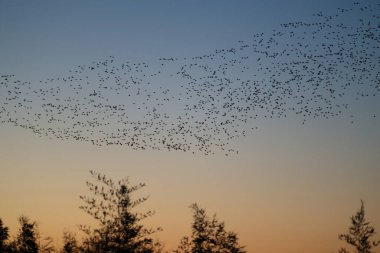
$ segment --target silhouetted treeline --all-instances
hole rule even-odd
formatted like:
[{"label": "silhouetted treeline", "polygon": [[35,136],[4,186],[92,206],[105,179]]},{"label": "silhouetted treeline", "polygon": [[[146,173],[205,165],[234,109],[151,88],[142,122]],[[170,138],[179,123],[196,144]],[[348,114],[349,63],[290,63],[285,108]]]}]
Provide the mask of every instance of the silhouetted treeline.
[{"label": "silhouetted treeline", "polygon": [[[55,249],[52,245],[52,241],[50,237],[39,239],[36,223],[23,216],[19,217],[20,228],[17,236],[13,239],[9,238],[9,229],[0,221],[0,252],[30,253],[39,252],[48,253],[52,252],[73,253],[158,253],[165,252],[162,242],[152,238],[153,234],[161,230],[161,228],[146,228],[141,222],[155,213],[151,211],[144,213],[134,212],[135,207],[145,202],[147,197],[133,199],[132,194],[146,185],[144,183],[131,185],[127,177],[116,182],[97,172],[90,171],[95,182],[86,182],[91,196],[80,196],[83,204],[80,208],[95,219],[99,223],[95,229],[86,225],[79,225],[80,229],[85,235],[80,244],[73,232],[64,232],[63,237],[63,245],[61,249]],[[191,207],[193,214],[192,233],[190,237],[184,237],[177,249],[172,251],[177,253],[196,252],[229,252],[244,253],[243,247],[238,244],[238,238],[236,233],[226,231],[224,223],[217,220],[215,215],[211,218],[207,217],[204,210],[194,203]]]},{"label": "silhouetted treeline", "polygon": [[[167,253],[162,243],[151,236],[162,228],[147,228],[140,222],[154,214],[151,210],[145,213],[134,212],[134,208],[146,201],[147,197],[132,199],[132,194],[146,185],[142,183],[132,186],[127,178],[116,182],[97,172],[90,171],[95,182],[87,182],[88,189],[92,192],[90,196],[80,196],[83,202],[80,208],[95,219],[98,223],[96,229],[82,224],[78,227],[85,233],[80,243],[76,238],[75,234],[67,231],[63,233],[63,245],[59,250],[54,247],[51,237],[41,238],[38,233],[37,224],[25,216],[20,216],[19,221],[20,227],[17,234],[14,238],[10,238],[9,231],[0,218],[0,253],[51,253],[55,252],[66,253]],[[191,208],[193,216],[191,235],[182,238],[177,248],[170,252],[175,253],[246,253],[244,247],[239,244],[237,234],[226,230],[225,223],[218,220],[215,215],[208,217],[205,210],[192,203]],[[374,253],[373,249],[379,245],[380,241],[371,239],[375,234],[375,230],[366,219],[363,200],[360,209],[351,218],[351,224],[347,234],[340,234],[338,238],[348,243],[358,253]],[[350,253],[347,249],[341,248],[338,253]]]}]

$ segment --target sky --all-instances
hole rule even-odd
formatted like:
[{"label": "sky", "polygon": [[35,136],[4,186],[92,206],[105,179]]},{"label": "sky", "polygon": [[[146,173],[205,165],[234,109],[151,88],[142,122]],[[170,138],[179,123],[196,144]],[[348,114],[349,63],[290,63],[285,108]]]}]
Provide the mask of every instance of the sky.
[{"label": "sky", "polygon": [[[190,205],[196,202],[210,214],[216,213],[218,218],[226,222],[227,229],[235,231],[248,252],[335,252],[342,245],[337,235],[346,232],[349,225],[349,217],[360,207],[360,199],[364,200],[368,218],[375,228],[380,229],[380,166],[380,105],[378,84],[380,51],[376,40],[353,38],[368,26],[379,37],[379,17],[368,15],[370,9],[379,9],[379,0],[360,0],[358,6],[347,0],[297,1],[293,0],[213,1],[0,1],[0,73],[2,77],[0,91],[0,216],[14,235],[18,231],[17,218],[23,214],[38,222],[41,236],[52,236],[58,246],[65,230],[77,231],[77,225],[94,222],[80,208],[79,196],[89,194],[85,182],[90,180],[89,169],[101,172],[116,180],[129,176],[131,183],[145,182],[147,186],[138,194],[151,196],[141,210],[155,210],[156,214],[145,222],[150,226],[161,226],[164,230],[156,235],[170,249],[174,249],[182,236],[190,234],[191,214]],[[247,90],[254,93],[250,86],[279,96],[277,100],[263,95],[266,101],[257,100],[244,114],[231,104],[229,121],[224,127],[217,126],[228,100],[243,107]],[[131,84],[125,92],[116,93],[114,76],[96,76],[124,63],[148,65],[122,74],[123,81],[140,80],[141,89]],[[228,93],[214,106],[208,96],[218,97],[214,86],[203,86],[206,81],[214,85],[214,80],[195,66],[205,66],[210,70],[222,65],[227,67],[227,72],[221,84]],[[190,153],[163,145],[162,141],[170,141],[171,127],[186,116],[205,121],[209,128],[201,128],[198,121],[184,121],[183,127],[188,131],[179,141]],[[90,117],[86,113],[86,104],[90,108],[97,103],[130,110],[128,121],[117,122],[119,114],[111,109],[99,111],[99,116]],[[121,131],[120,124],[125,124],[127,140],[132,134],[141,134],[134,147],[121,138],[121,145],[103,145]],[[298,26],[292,22],[314,22],[339,14],[339,18],[325,21],[330,25],[317,32],[319,26]],[[55,110],[64,100],[74,107],[63,112],[74,118],[66,121]],[[21,88],[22,100],[12,103],[16,79],[25,82]],[[305,81],[315,75],[320,62],[326,76],[317,83]],[[153,128],[137,131],[134,124],[149,118]],[[321,61],[311,61],[302,53],[314,48],[313,55],[325,54]],[[160,123],[158,136],[148,140],[148,132]],[[276,93],[280,87],[292,87],[292,96]],[[97,77],[107,78],[108,91],[104,93]],[[265,50],[271,53],[290,51],[290,55],[265,57]],[[77,79],[73,86],[68,86],[61,81],[71,76]],[[63,138],[55,133],[68,128],[75,129]],[[277,84],[269,86],[273,72],[279,75]],[[89,130],[88,121],[100,123],[100,127]],[[196,136],[207,137],[211,131],[206,147]],[[364,22],[359,19],[365,19],[365,28],[353,31],[342,27],[363,27]],[[105,62],[107,66],[91,71],[91,67]],[[287,81],[287,72],[296,75],[298,79]],[[157,99],[163,103],[145,102],[146,97]],[[314,98],[310,86],[323,95]],[[52,110],[46,114],[37,114],[47,106]],[[195,107],[187,111],[183,109],[186,102]],[[241,49],[236,53],[215,50]],[[101,94],[92,102],[90,93]],[[34,133],[28,126],[42,127]],[[344,48],[340,58],[333,53]],[[301,114],[291,112],[291,107],[301,110]],[[250,79],[247,86],[237,81]],[[89,136],[102,145],[93,145]],[[215,57],[195,58],[215,53]],[[274,107],[271,102],[280,102],[280,107]],[[152,118],[151,108],[159,117]],[[280,25],[291,23],[290,29]],[[227,139],[234,132],[237,138]],[[360,11],[360,7],[369,6],[367,10]],[[212,119],[204,118],[210,112]],[[270,42],[272,36],[278,44]],[[146,110],[137,109],[144,104]],[[341,59],[339,66],[332,65]],[[83,81],[88,75],[88,85]],[[356,11],[340,11],[352,8]],[[178,58],[173,61],[161,59]]]}]

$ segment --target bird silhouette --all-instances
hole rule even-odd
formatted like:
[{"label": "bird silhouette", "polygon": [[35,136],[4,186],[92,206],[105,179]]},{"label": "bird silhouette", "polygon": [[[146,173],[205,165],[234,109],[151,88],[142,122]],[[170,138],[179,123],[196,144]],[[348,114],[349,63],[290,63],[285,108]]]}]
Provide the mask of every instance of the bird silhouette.
[{"label": "bird silhouette", "polygon": [[[124,61],[113,56],[89,64],[79,65],[64,75],[35,82],[18,80],[15,75],[0,75],[0,122],[24,128],[41,137],[86,142],[98,146],[116,145],[129,147],[136,150],[154,150],[183,151],[208,155],[223,151],[226,155],[239,153],[232,144],[234,140],[248,135],[257,130],[256,123],[259,119],[297,117],[302,124],[311,119],[330,118],[338,116],[349,109],[350,97],[354,96],[356,100],[378,95],[380,90],[380,4],[365,4],[356,1],[350,9],[337,8],[333,14],[314,13],[310,22],[292,22],[280,24],[276,31],[254,34],[248,42],[240,40],[232,47],[215,50],[207,54],[184,58],[167,57],[147,62]],[[352,116],[351,123],[356,122]]]}]

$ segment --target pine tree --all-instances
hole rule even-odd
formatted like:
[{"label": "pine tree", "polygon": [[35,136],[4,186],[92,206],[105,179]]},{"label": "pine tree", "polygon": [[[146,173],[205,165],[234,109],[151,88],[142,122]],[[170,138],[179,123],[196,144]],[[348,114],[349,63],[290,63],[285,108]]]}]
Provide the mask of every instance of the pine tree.
[{"label": "pine tree", "polygon": [[28,218],[25,216],[21,216],[19,219],[20,227],[16,242],[16,248],[18,253],[37,253],[39,249],[38,246],[37,241],[37,237],[36,226],[35,222],[30,222]]},{"label": "pine tree", "polygon": [[[365,212],[364,203],[365,202],[361,201],[361,206],[357,213],[351,217],[351,225],[347,234],[340,234],[338,239],[346,241],[349,244],[354,247],[357,253],[374,253],[371,248],[378,246],[380,243],[380,241],[372,241],[371,238],[376,234],[375,230],[365,218]],[[338,253],[347,253],[349,252],[346,248],[341,248]]]},{"label": "pine tree", "polygon": [[51,253],[55,252],[55,248],[53,244],[53,240],[52,237],[48,236],[44,238],[41,239],[43,240],[39,240],[39,253]]},{"label": "pine tree", "polygon": [[154,212],[140,213],[133,212],[133,208],[141,204],[147,200],[147,197],[141,198],[134,200],[131,198],[133,193],[145,186],[145,184],[131,185],[127,178],[119,181],[115,183],[104,175],[91,171],[89,171],[98,184],[87,182],[87,186],[94,196],[93,197],[81,196],[84,203],[80,208],[96,219],[99,223],[99,227],[95,229],[81,225],[81,229],[88,235],[83,245],[86,252],[141,253],[149,253],[154,252],[154,242],[150,235],[160,229],[147,229],[141,223],[142,220],[152,215]]},{"label": "pine tree", "polygon": [[7,243],[9,236],[9,231],[8,227],[4,226],[1,217],[0,219],[0,252],[6,252],[7,248]]},{"label": "pine tree", "polygon": [[63,247],[61,251],[61,253],[75,253],[79,252],[78,244],[74,234],[70,232],[64,232],[63,237]]},{"label": "pine tree", "polygon": [[212,218],[208,217],[204,209],[199,208],[197,204],[193,204],[191,207],[193,214],[192,233],[191,238],[187,237],[183,238],[177,250],[173,251],[176,253],[245,253],[244,247],[238,245],[238,238],[236,233],[225,230],[225,223],[218,221],[215,214]]}]

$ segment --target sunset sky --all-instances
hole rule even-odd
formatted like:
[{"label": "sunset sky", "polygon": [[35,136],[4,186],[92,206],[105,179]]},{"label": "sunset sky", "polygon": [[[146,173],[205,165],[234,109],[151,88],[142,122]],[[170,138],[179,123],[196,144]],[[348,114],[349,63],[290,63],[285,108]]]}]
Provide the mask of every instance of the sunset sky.
[{"label": "sunset sky", "polygon": [[[163,149],[136,150],[124,145],[98,146],[72,139],[66,140],[37,135],[31,131],[8,122],[0,123],[0,217],[14,235],[18,230],[17,218],[23,214],[36,221],[42,236],[52,236],[58,246],[64,231],[78,231],[76,225],[92,223],[92,219],[78,208],[81,204],[79,196],[89,194],[85,182],[91,179],[89,169],[101,172],[116,180],[126,177],[133,183],[145,182],[147,186],[137,195],[150,197],[140,210],[155,210],[156,214],[145,222],[150,226],[161,226],[164,230],[156,235],[170,249],[174,249],[182,236],[190,234],[191,214],[190,205],[196,202],[211,215],[216,213],[218,218],[226,222],[227,229],[235,231],[248,252],[283,253],[304,252],[317,253],[337,251],[343,244],[338,239],[338,234],[346,232],[349,225],[349,218],[360,206],[360,199],[364,200],[369,221],[380,232],[380,92],[371,90],[368,85],[358,87],[359,92],[371,94],[367,97],[349,96],[345,98],[348,105],[339,115],[328,118],[309,118],[305,120],[291,113],[285,118],[258,118],[253,121],[256,130],[233,140],[229,144],[239,153],[226,155],[216,147],[212,155]],[[300,21],[312,22],[315,13],[338,14],[338,8],[353,8],[353,2],[345,0],[298,1],[294,0],[244,0],[176,1],[172,0],[152,1],[46,1],[0,1],[0,75],[13,74],[16,79],[38,85],[39,81],[69,75],[70,71],[81,65],[88,65],[95,61],[102,61],[112,56],[119,61],[155,63],[160,58],[189,58],[212,53],[216,50],[239,47],[240,41],[251,42],[254,34],[272,34],[274,30],[281,31],[281,24]],[[5,102],[8,95],[4,87],[0,85],[0,107],[12,110]],[[379,6],[379,0],[357,0],[362,6]],[[343,20],[348,27],[360,18],[353,12],[353,16]],[[64,90],[62,97],[71,96],[70,90]],[[373,70],[379,78],[380,66]],[[378,48],[373,57],[380,57]],[[5,120],[6,116],[0,112],[0,119]],[[168,78],[169,90],[173,87]],[[378,17],[374,24],[380,25]],[[83,235],[77,232],[78,239]]]}]

